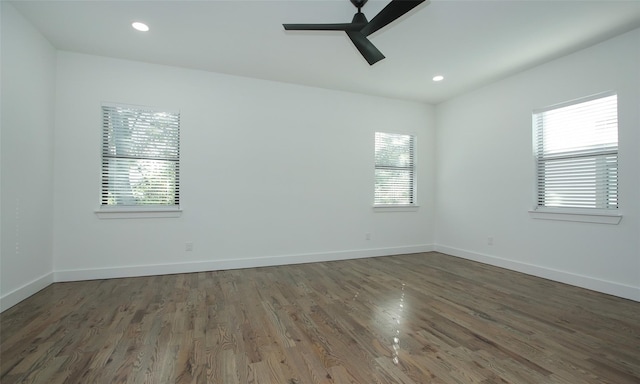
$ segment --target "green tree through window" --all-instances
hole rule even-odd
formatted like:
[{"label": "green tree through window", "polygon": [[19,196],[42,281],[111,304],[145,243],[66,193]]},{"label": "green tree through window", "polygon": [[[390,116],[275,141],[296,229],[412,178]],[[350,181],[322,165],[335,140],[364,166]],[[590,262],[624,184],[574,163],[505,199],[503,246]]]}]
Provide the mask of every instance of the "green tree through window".
[{"label": "green tree through window", "polygon": [[415,137],[411,135],[375,132],[375,181],[374,204],[378,206],[393,205],[411,205],[415,204],[415,168],[414,157]]},{"label": "green tree through window", "polygon": [[179,205],[179,133],[180,113],[160,111],[145,107],[118,105],[103,105],[102,172],[101,205],[106,206],[175,206]]}]

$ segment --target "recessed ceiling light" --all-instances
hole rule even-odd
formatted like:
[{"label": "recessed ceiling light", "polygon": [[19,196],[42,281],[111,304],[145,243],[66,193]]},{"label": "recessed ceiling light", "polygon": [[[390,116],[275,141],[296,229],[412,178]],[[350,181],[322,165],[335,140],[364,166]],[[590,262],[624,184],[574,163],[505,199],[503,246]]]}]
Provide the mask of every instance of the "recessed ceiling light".
[{"label": "recessed ceiling light", "polygon": [[438,82],[443,80],[444,78],[444,76],[440,75],[436,75],[438,76],[434,76],[432,80],[435,82]]},{"label": "recessed ceiling light", "polygon": [[145,32],[149,31],[149,27],[145,24],[141,22],[134,22],[131,24],[133,28],[139,31]]}]

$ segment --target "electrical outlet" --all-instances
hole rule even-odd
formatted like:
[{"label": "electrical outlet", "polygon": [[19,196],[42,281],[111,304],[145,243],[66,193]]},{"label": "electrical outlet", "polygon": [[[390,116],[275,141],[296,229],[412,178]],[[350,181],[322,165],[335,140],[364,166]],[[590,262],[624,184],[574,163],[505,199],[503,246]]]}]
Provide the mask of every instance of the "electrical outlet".
[{"label": "electrical outlet", "polygon": [[186,242],[185,245],[185,251],[193,251],[193,242]]},{"label": "electrical outlet", "polygon": [[488,237],[487,239],[487,243],[490,247],[491,246],[494,244],[494,238],[492,237]]},{"label": "electrical outlet", "polygon": [[371,234],[369,233],[365,233],[365,240],[371,240]]}]

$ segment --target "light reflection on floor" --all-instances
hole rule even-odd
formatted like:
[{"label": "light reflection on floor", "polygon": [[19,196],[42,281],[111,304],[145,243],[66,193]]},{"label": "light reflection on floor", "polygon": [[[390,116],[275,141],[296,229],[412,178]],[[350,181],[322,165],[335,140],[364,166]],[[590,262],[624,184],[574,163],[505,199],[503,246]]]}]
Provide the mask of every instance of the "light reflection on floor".
[{"label": "light reflection on floor", "polygon": [[397,365],[399,362],[400,340],[400,324],[403,316],[404,306],[404,301],[405,291],[404,293],[405,285],[403,282],[402,287],[401,295],[399,301],[399,306],[395,323],[396,325],[395,333],[393,337],[393,341],[392,345],[393,351],[393,357],[392,359],[393,363]]},{"label": "light reflection on floor", "polygon": [[[406,284],[402,283],[400,295],[397,305],[394,301],[384,303],[389,305],[376,304],[375,322],[379,324],[389,324],[389,317],[391,316],[392,348],[392,360],[395,365],[400,364],[400,359],[399,355],[401,347],[400,346],[400,326],[403,319],[403,313],[405,306],[405,288]],[[358,301],[360,292],[356,292],[351,301]],[[387,334],[384,330],[383,334]]]}]

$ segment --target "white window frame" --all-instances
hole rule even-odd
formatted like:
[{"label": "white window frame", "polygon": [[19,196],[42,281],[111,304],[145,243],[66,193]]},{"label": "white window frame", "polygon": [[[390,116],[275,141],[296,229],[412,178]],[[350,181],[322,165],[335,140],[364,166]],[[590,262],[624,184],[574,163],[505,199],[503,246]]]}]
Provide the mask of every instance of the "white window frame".
[{"label": "white window frame", "polygon": [[[405,166],[396,166],[392,164],[378,164],[378,163],[374,153],[374,189],[373,206],[374,212],[394,212],[415,211],[420,207],[417,203],[417,170],[416,166],[417,162],[417,135],[409,133],[387,132],[377,131],[374,135],[374,149],[377,141],[375,137],[379,134],[405,136],[410,137],[411,146],[410,151],[410,155],[411,161],[410,168]],[[410,183],[411,187],[411,198],[409,203],[394,203],[388,204],[378,203],[377,200],[375,187],[376,183],[375,177],[377,171],[383,169],[391,169],[405,170],[409,169],[411,173],[411,178]]]},{"label": "white window frame", "polygon": [[[592,147],[576,147],[572,153],[569,147],[563,152],[549,153],[543,153],[544,127],[544,121],[545,113],[602,99],[617,96],[615,92],[610,91],[535,110],[532,114],[533,149],[534,159],[534,208],[529,211],[531,217],[537,219],[585,222],[608,224],[618,224],[622,217],[617,205],[611,208],[607,202],[608,198],[603,198],[595,202],[596,207],[587,207],[547,205],[542,204],[546,198],[546,190],[540,185],[540,181],[547,178],[545,171],[542,167],[546,162],[550,163],[564,160],[573,163],[572,168],[579,160],[591,160],[598,161],[599,158],[607,156],[611,158],[615,157],[615,167],[616,173],[615,178],[616,202],[618,198],[618,178],[617,174],[618,166],[618,143],[605,145],[599,143]],[[566,178],[553,180],[557,182],[564,182],[569,185]],[[617,127],[617,103],[616,105],[616,131]],[[564,167],[563,172],[569,172]],[[574,206],[579,204],[569,203]]]},{"label": "white window frame", "polygon": [[[144,106],[113,103],[102,103],[101,110],[102,121],[101,128],[101,155],[100,192],[99,207],[95,212],[98,217],[102,219],[125,218],[179,217],[181,213],[180,200],[180,112],[176,110],[170,110]],[[147,113],[163,113],[168,115],[173,128],[177,130],[177,134],[173,134],[174,140],[173,145],[177,146],[177,150],[168,158],[146,158],[138,156],[129,157],[125,156],[121,158],[147,160],[159,160],[165,162],[169,161],[175,163],[175,204],[152,203],[112,204],[106,203],[105,188],[105,178],[109,177],[108,159],[119,158],[118,156],[106,155],[109,148],[108,138],[109,126],[106,119],[109,113],[114,113],[117,109],[132,110]],[[149,125],[153,124],[153,120],[142,122]]]}]

